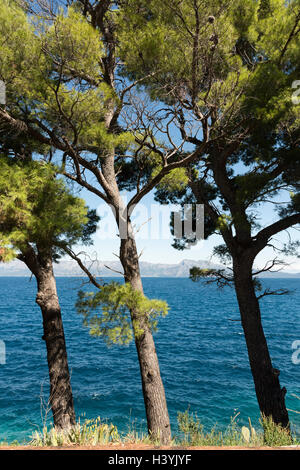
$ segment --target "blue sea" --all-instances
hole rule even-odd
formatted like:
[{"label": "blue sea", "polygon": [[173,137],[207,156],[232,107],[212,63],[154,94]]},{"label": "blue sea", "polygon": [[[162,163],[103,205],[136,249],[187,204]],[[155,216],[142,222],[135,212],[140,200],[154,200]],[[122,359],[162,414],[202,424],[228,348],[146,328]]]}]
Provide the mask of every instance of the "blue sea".
[{"label": "blue sea", "polygon": [[[239,321],[239,314],[234,291],[229,288],[218,290],[214,285],[195,284],[188,279],[154,278],[144,278],[145,293],[150,297],[164,299],[169,303],[170,313],[165,319],[161,319],[155,339],[174,435],[178,432],[177,413],[188,409],[196,413],[207,429],[217,424],[218,429],[225,429],[234,415],[240,425],[247,423],[249,418],[258,426],[259,413],[241,325]],[[28,278],[0,278],[0,339],[6,344],[6,364],[0,364],[0,441],[27,441],[35,430],[40,430],[45,422],[51,423],[51,414],[48,409],[48,376],[45,345],[42,339],[42,321],[40,309],[35,303],[36,283]],[[63,317],[76,413],[79,419],[100,417],[114,423],[124,433],[130,428],[140,432],[146,431],[146,423],[137,358],[134,343],[128,347],[107,347],[101,339],[90,336],[88,330],[82,326],[82,317],[76,313],[74,306],[78,289],[82,289],[83,280],[78,278],[58,278],[57,283]],[[267,296],[261,301],[263,322],[274,366],[281,370],[281,384],[287,388],[287,407],[300,412],[300,393],[300,355],[291,348],[294,341],[300,341],[300,279],[269,279],[262,281],[265,287],[291,289],[292,293],[286,296]],[[295,432],[300,433],[300,414],[289,412]]]}]

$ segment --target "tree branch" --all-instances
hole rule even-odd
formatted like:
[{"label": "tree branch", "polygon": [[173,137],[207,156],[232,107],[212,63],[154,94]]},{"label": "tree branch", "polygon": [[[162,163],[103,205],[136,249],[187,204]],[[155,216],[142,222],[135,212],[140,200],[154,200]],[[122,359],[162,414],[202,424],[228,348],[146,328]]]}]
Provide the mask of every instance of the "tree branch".
[{"label": "tree branch", "polygon": [[263,229],[253,238],[254,242],[254,247],[260,251],[265,246],[266,246],[270,238],[278,233],[291,227],[292,226],[300,223],[300,213],[296,213],[278,221]]},{"label": "tree branch", "polygon": [[101,289],[102,285],[98,283],[96,279],[91,273],[81,260],[71,249],[66,246],[61,246],[62,249],[74,260],[75,260],[82,270],[82,271],[86,273],[90,281],[93,285],[99,289]]}]

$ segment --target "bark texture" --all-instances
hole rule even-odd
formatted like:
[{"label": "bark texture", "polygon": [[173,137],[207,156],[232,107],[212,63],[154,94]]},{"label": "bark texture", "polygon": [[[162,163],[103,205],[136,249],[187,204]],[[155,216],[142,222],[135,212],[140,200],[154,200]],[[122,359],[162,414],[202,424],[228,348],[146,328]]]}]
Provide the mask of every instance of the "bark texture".
[{"label": "bark texture", "polygon": [[[171,439],[171,432],[170,423],[164,387],[162,382],[157,354],[151,329],[146,318],[142,318],[137,312],[131,311],[131,317],[133,329],[143,330],[143,334],[135,334],[135,342],[140,368],[143,394],[144,400],[149,434],[155,439],[159,439],[162,444],[168,444]],[[130,219],[130,207],[125,207],[124,203],[121,197],[116,178],[114,162],[114,153],[105,155],[107,156],[101,160],[101,166],[106,185],[105,189],[115,218],[119,229],[120,243],[120,259],[124,272],[124,276],[125,282],[130,283],[133,289],[143,293],[143,288],[139,266],[139,260],[133,231]]]},{"label": "bark texture", "polygon": [[[132,311],[131,314],[133,325],[138,324],[138,328],[143,330],[142,334],[135,335],[135,342],[139,361],[143,393],[149,434],[154,438],[158,438],[162,444],[168,444],[171,439],[171,432],[170,423],[164,387],[161,377],[159,364],[154,341],[147,319],[136,315],[136,312]],[[131,284],[132,288],[143,293],[143,288],[140,273],[138,256],[135,241],[131,232],[131,226],[129,222],[128,227],[128,237],[121,240],[120,253],[120,258],[124,271],[125,281]]]},{"label": "bark texture", "polygon": [[273,368],[265,335],[262,324],[259,302],[257,298],[253,284],[251,268],[248,264],[235,259],[234,266],[234,278],[236,293],[241,315],[241,319],[245,337],[251,370],[253,376],[257,398],[261,413],[267,417],[272,417],[273,423],[279,424],[286,428],[289,428],[289,418],[285,403],[286,388],[281,388],[279,377],[280,370]]},{"label": "bark texture", "polygon": [[73,400],[68,363],[66,345],[63,325],[60,307],[57,292],[55,278],[53,272],[53,265],[51,253],[39,253],[37,256],[33,251],[29,251],[23,254],[23,259],[35,276],[37,280],[38,291],[36,301],[40,307],[42,312],[44,336],[42,337],[46,344],[50,384],[50,396],[49,401],[53,415],[54,426],[58,429],[66,429],[74,425],[76,421]]}]

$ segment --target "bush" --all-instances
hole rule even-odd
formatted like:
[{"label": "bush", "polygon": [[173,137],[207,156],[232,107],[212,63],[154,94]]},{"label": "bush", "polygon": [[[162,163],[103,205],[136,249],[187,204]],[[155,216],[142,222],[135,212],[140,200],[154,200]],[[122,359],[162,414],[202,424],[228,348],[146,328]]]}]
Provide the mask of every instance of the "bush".
[{"label": "bush", "polygon": [[264,444],[268,446],[287,446],[292,444],[293,440],[291,434],[289,430],[281,426],[274,423],[271,417],[267,417],[263,416],[260,421],[264,431]]},{"label": "bush", "polygon": [[49,430],[45,426],[42,432],[35,432],[32,437],[31,445],[36,446],[54,446],[77,445],[90,445],[94,446],[102,444],[106,444],[109,442],[114,442],[119,440],[119,434],[117,429],[113,424],[101,423],[100,417],[93,420],[86,420],[82,426],[79,421],[74,427],[67,430],[58,430],[53,427]]}]

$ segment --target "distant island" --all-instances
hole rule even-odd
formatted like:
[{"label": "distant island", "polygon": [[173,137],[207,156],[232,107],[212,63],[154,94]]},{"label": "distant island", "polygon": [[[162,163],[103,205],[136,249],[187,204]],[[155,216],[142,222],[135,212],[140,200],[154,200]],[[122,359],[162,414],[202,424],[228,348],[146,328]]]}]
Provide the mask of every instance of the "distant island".
[{"label": "distant island", "polygon": [[[140,262],[141,273],[143,277],[157,277],[180,278],[185,278],[189,277],[189,270],[194,266],[204,269],[218,269],[225,267],[206,260],[184,260],[176,264],[166,264],[160,263]],[[94,275],[101,277],[121,277],[121,273],[122,269],[119,261],[100,261],[92,263],[88,259],[84,262]],[[60,263],[55,265],[55,275],[58,277],[83,277],[84,274],[74,260],[62,260]],[[21,277],[32,275],[22,262],[17,260],[6,264],[0,263],[0,277],[10,276]],[[277,272],[266,272],[259,275],[262,278],[300,278],[300,272],[295,273],[283,271]]]}]

